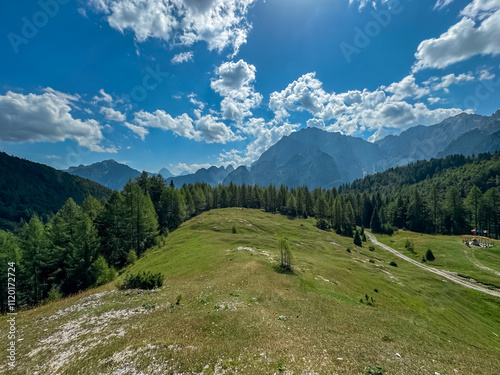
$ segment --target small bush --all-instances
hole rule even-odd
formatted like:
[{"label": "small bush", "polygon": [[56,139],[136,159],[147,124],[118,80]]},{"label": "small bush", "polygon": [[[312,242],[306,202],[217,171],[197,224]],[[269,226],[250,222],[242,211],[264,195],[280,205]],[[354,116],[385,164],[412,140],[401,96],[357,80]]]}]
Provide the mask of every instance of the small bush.
[{"label": "small bush", "polygon": [[362,242],[361,237],[358,231],[356,230],[353,241],[354,243],[354,245],[362,247],[360,246],[362,246]]},{"label": "small bush", "polygon": [[346,248],[346,251],[349,253],[351,253],[351,249],[350,248]]},{"label": "small bush", "polygon": [[383,375],[383,371],[382,367],[378,366],[374,367],[370,366],[366,366],[365,369],[365,374],[368,375]]},{"label": "small bush", "polygon": [[375,261],[374,260],[370,258],[369,261],[371,263],[375,263]]},{"label": "small bush", "polygon": [[155,308],[157,306],[153,303],[146,303],[141,306],[146,310],[151,310]]},{"label": "small bush", "polygon": [[97,259],[90,267],[90,272],[92,276],[95,281],[94,286],[99,286],[105,284],[114,280],[117,275],[117,270],[113,267],[109,267],[104,257],[101,254]]},{"label": "small bush", "polygon": [[382,226],[382,233],[389,235],[392,235],[394,232],[394,230],[392,226],[388,223],[387,223],[383,225]]},{"label": "small bush", "polygon": [[408,239],[406,239],[405,244],[405,248],[409,251],[413,253],[415,252],[414,249],[414,243]]},{"label": "small bush", "polygon": [[373,252],[374,250],[375,252],[375,247],[372,245],[370,245],[369,248],[369,250]]},{"label": "small bush", "polygon": [[160,273],[145,272],[141,272],[136,274],[130,274],[126,276],[120,289],[155,289],[161,287],[163,284],[164,276]]},{"label": "small bush", "polygon": [[422,262],[425,263],[426,261],[426,260],[425,256],[422,256]]},{"label": "small bush", "polygon": [[362,240],[363,242],[367,242],[366,236],[363,232],[362,236]]},{"label": "small bush", "polygon": [[318,219],[316,225],[319,229],[324,230],[325,230],[329,229],[329,225],[327,221],[326,220],[321,218],[322,219]]},{"label": "small bush", "polygon": [[430,261],[434,261],[435,260],[435,256],[434,256],[432,251],[429,249],[428,249],[425,256],[426,260]]},{"label": "small bush", "polygon": [[234,224],[232,227],[232,233],[235,234],[237,233],[237,230]]},{"label": "small bush", "polygon": [[398,267],[397,263],[393,261],[392,261],[388,264],[394,267]]},{"label": "small bush", "polygon": [[53,285],[49,292],[47,297],[45,301],[48,302],[54,301],[58,300],[62,298],[62,294],[58,285]]},{"label": "small bush", "polygon": [[136,250],[130,250],[127,256],[126,263],[127,261],[127,265],[133,265],[137,260],[137,255],[135,251]]},{"label": "small bush", "polygon": [[180,293],[176,298],[176,305],[180,305],[182,299],[182,295]]}]

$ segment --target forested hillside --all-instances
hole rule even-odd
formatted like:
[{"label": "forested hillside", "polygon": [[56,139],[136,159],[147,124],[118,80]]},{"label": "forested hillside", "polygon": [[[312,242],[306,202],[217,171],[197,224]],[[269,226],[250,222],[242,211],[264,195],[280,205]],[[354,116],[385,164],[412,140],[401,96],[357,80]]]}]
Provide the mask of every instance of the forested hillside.
[{"label": "forested hillside", "polygon": [[432,159],[428,161],[420,161],[401,167],[391,168],[386,171],[367,176],[362,179],[355,180],[353,183],[341,186],[339,190],[344,192],[348,191],[387,194],[392,194],[401,190],[407,190],[411,185],[418,184],[419,191],[428,191],[434,185],[444,187],[453,184],[463,193],[467,192],[474,185],[485,191],[492,187],[500,187],[500,151],[493,154],[481,154],[477,156],[466,157],[462,155],[453,155],[440,159]]},{"label": "forested hillside", "polygon": [[15,227],[21,219],[28,220],[36,213],[42,218],[47,218],[60,209],[66,200],[71,197],[79,204],[87,197],[91,195],[98,199],[107,197],[111,194],[111,190],[92,181],[60,171],[45,165],[36,163],[0,152],[0,228],[11,229]]},{"label": "forested hillside", "polygon": [[[315,217],[318,228],[352,238],[355,243],[360,243],[365,228],[370,228],[374,232],[392,234],[394,230],[405,228],[418,232],[452,234],[470,233],[471,229],[484,229],[489,236],[498,238],[500,234],[500,153],[492,155],[486,154],[475,157],[450,156],[444,159],[416,163],[367,177],[350,185],[326,190],[318,188],[311,191],[305,186],[290,189],[283,185],[263,187],[231,184],[214,186],[205,183],[185,184],[180,188],[168,183],[159,175],[149,177],[146,172],[126,185],[122,192],[114,191],[106,201],[89,197],[79,206],[69,198],[56,215],[47,220],[40,220],[35,216],[21,228],[19,236],[0,231],[1,257],[17,260],[21,270],[19,278],[23,286],[20,300],[22,304],[31,305],[50,297],[51,293],[67,295],[113,279],[116,271],[132,262],[158,241],[158,235],[166,236],[187,220],[211,209],[234,207],[257,209],[298,218]],[[37,171],[48,171],[31,177],[41,193],[31,192],[18,183],[17,202],[25,202],[22,197],[43,202],[39,194],[49,191],[44,199],[51,199],[58,185],[49,179],[50,173],[58,172],[48,167]],[[18,169],[25,178],[29,174],[24,170],[31,165],[19,160]],[[68,175],[55,173],[54,178],[61,177],[60,184]],[[51,202],[53,208],[60,201],[62,194]],[[101,188],[95,192],[103,194],[108,191]],[[7,176],[19,176],[11,171]]]}]

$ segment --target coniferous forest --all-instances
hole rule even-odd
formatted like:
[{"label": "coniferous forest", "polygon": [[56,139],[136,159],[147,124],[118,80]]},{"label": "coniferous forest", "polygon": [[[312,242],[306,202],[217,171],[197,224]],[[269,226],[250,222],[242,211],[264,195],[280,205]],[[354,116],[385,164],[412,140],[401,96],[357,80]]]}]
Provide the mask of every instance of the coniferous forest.
[{"label": "coniferous forest", "polygon": [[[265,187],[229,184],[213,187],[204,183],[191,184],[180,187],[168,186],[161,175],[149,177],[146,172],[133,181],[129,181],[121,192],[115,191],[107,198],[97,199],[90,195],[79,205],[70,197],[56,214],[44,220],[35,214],[13,232],[0,231],[0,257],[5,261],[15,261],[19,266],[18,281],[20,285],[18,299],[20,305],[33,306],[43,301],[73,294],[89,287],[101,285],[114,279],[121,268],[131,263],[187,220],[207,210],[230,207],[256,209],[297,218],[315,217],[318,228],[354,238],[358,245],[364,228],[370,228],[374,232],[391,234],[395,230],[403,228],[418,232],[458,235],[477,229],[487,230],[490,237],[498,238],[500,234],[500,178],[500,153],[480,155],[476,157],[450,156],[446,158],[419,162],[403,167],[395,168],[340,187],[327,190],[304,187],[292,188],[271,186]],[[0,304],[3,313],[6,308],[6,294],[2,293]],[[7,279],[4,275],[0,275],[0,283]]]}]

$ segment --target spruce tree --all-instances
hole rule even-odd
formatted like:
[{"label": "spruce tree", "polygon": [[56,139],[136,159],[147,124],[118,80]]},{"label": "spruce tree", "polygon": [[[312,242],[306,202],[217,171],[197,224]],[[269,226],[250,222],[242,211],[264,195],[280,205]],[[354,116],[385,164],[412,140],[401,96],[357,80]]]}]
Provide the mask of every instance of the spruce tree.
[{"label": "spruce tree", "polygon": [[362,246],[362,242],[360,234],[358,230],[356,230],[354,235],[354,239],[353,241],[355,245],[360,247]]},{"label": "spruce tree", "polygon": [[377,233],[381,233],[382,231],[382,227],[378,211],[378,209],[375,205],[375,207],[373,210],[372,216],[370,222],[370,227],[373,232]]}]

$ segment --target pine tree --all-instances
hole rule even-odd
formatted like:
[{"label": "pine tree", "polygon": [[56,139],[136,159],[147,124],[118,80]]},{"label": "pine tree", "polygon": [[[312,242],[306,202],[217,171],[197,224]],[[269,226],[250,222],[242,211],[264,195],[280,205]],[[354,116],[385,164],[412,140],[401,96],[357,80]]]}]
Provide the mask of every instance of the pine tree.
[{"label": "pine tree", "polygon": [[381,233],[382,231],[382,227],[378,211],[377,207],[376,206],[373,210],[372,216],[370,222],[370,227],[373,232],[377,233]]},{"label": "pine tree", "polygon": [[471,221],[473,224],[475,229],[480,229],[478,227],[480,216],[480,209],[482,202],[482,194],[480,190],[477,186],[473,186],[469,192],[466,199],[467,206],[470,211],[472,220]]},{"label": "pine tree", "polygon": [[127,253],[130,249],[126,245],[126,241],[127,231],[125,219],[125,203],[124,198],[118,191],[114,191],[110,197],[99,219],[99,233],[101,238],[102,252],[110,264],[120,267],[124,264]]},{"label": "pine tree", "polygon": [[288,196],[286,211],[288,215],[294,217],[297,215],[296,202],[295,198],[293,194],[290,194],[289,198]]},{"label": "pine tree", "polygon": [[447,224],[448,229],[451,233],[455,235],[460,234],[464,231],[465,227],[465,211],[462,199],[458,190],[455,186],[450,186],[446,194]]},{"label": "pine tree", "polygon": [[163,228],[167,228],[170,231],[174,230],[179,227],[181,223],[185,220],[186,216],[186,207],[183,196],[178,190],[171,188],[166,188],[162,194],[161,201],[161,216],[162,220],[161,225]]},{"label": "pine tree", "polygon": [[417,189],[415,189],[412,200],[408,209],[408,215],[407,213],[408,221],[408,228],[412,231],[420,232],[424,232],[426,228],[426,208],[419,194]]},{"label": "pine tree", "polygon": [[354,241],[353,239],[354,245],[361,247],[362,246],[362,242],[360,234],[358,230],[356,230],[354,236]]},{"label": "pine tree", "polygon": [[20,246],[22,255],[21,264],[24,274],[22,278],[26,283],[26,301],[28,305],[36,304],[44,298],[45,294],[48,290],[48,286],[42,276],[47,259],[49,243],[43,223],[35,216],[21,229],[20,240]]},{"label": "pine tree", "polygon": [[[158,231],[158,223],[155,210],[149,194],[144,194],[138,184],[132,183],[124,186],[124,196],[126,239],[127,248],[125,255],[129,250],[134,249],[138,255],[142,254],[147,248],[154,244]],[[126,257],[120,261],[125,262]]]},{"label": "pine tree", "polygon": [[498,238],[499,232],[499,225],[500,211],[499,213],[500,205],[500,195],[497,189],[492,187],[484,194],[484,199],[483,199],[485,207],[484,208],[485,221],[486,221],[488,228],[490,234],[494,233],[495,238]]},{"label": "pine tree", "polygon": [[99,239],[97,231],[91,219],[87,214],[83,214],[80,218],[77,227],[77,231],[73,245],[74,251],[75,266],[70,275],[72,288],[71,292],[76,292],[84,289],[92,285],[93,281],[90,272],[90,267],[97,257],[99,253]]},{"label": "pine tree", "polygon": [[[14,274],[17,276],[16,282],[22,286],[21,277],[22,274],[20,261],[21,257],[18,239],[11,233],[0,230],[0,265],[1,263],[0,272],[0,313],[6,313],[8,306],[8,274],[11,263],[14,263],[13,267],[15,270]],[[18,303],[25,300],[24,290],[18,289],[17,294]]]},{"label": "pine tree", "polygon": [[280,237],[279,241],[280,253],[280,267],[285,270],[290,271],[291,271],[292,268],[291,263],[291,253],[290,246],[288,242],[285,237]]},{"label": "pine tree", "polygon": [[104,207],[99,200],[98,200],[92,196],[88,196],[83,202],[81,206],[83,212],[87,214],[90,218],[91,220],[95,222],[96,218],[97,219],[104,209]]}]

